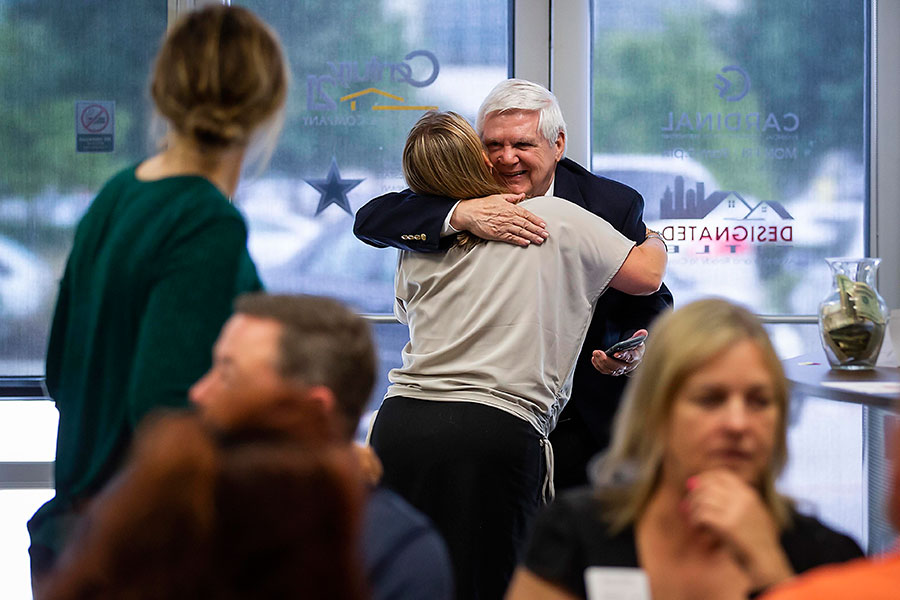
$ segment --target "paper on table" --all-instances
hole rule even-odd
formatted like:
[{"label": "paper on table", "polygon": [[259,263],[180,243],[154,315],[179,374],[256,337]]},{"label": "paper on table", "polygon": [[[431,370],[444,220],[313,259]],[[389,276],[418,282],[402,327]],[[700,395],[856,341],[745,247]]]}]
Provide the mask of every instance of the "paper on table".
[{"label": "paper on table", "polygon": [[649,582],[645,572],[638,568],[588,567],[584,573],[587,596],[588,600],[651,600]]},{"label": "paper on table", "polygon": [[870,394],[886,394],[893,395],[900,394],[900,382],[870,381],[872,382],[862,381],[822,381],[823,386],[853,391]]}]

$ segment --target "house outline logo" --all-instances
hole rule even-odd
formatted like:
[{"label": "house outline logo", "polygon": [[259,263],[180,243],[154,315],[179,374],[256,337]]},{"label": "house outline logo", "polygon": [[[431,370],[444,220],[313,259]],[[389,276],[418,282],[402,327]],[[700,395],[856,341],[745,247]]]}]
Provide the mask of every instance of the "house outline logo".
[{"label": "house outline logo", "polygon": [[[357,110],[357,98],[372,94],[378,95],[400,102],[405,102],[404,98],[373,87],[372,87],[343,96],[338,100],[342,103],[346,101],[350,101],[350,109],[352,112]],[[438,106],[412,105],[399,104],[395,105],[373,104],[370,110],[390,110],[394,111],[403,110],[438,110]]]},{"label": "house outline logo", "polygon": [[774,221],[794,220],[792,216],[781,203],[774,201],[761,201],[752,207],[739,192],[731,190],[716,190],[706,196],[704,182],[697,181],[694,189],[685,189],[684,177],[679,175],[674,178],[674,190],[668,186],[660,200],[660,220],[700,220],[708,218],[716,218],[726,221]]}]

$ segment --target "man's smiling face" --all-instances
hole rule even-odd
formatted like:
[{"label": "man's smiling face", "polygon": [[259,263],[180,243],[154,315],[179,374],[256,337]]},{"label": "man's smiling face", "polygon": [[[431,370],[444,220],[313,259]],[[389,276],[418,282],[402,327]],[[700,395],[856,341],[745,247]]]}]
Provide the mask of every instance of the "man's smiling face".
[{"label": "man's smiling face", "polygon": [[482,139],[490,161],[495,170],[495,177],[501,183],[507,186],[512,193],[523,193],[528,197],[540,196],[546,194],[554,175],[556,164],[562,157],[565,147],[565,136],[561,132],[553,144],[542,136],[538,129],[539,115],[537,111],[513,111],[489,113],[483,123]]}]

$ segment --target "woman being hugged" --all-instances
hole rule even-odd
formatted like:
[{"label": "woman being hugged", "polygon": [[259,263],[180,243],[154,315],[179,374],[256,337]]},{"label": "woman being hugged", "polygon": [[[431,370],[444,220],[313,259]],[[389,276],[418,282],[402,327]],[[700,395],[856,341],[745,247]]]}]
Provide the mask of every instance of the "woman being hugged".
[{"label": "woman being hugged", "polygon": [[262,288],[246,248],[246,224],[227,198],[235,193],[247,148],[264,133],[275,131],[287,95],[288,73],[280,45],[272,31],[246,9],[215,5],[185,16],[170,30],[157,57],[151,80],[151,92],[157,110],[171,126],[162,152],[114,176],[98,194],[79,225],[61,283],[49,341],[46,370],[48,389],[60,413],[55,472],[56,494],[29,522],[33,576],[38,578],[52,566],[85,503],[116,472],[139,420],[156,407],[187,407],[186,391],[209,368],[210,350],[237,294]]},{"label": "woman being hugged", "polygon": [[775,490],[775,479],[785,463],[788,391],[781,364],[760,322],[746,310],[721,299],[699,300],[663,317],[654,326],[644,359],[617,415],[611,448],[597,464],[594,488],[561,497],[538,519],[526,558],[511,587],[509,598],[586,598],[586,582],[592,567],[641,568],[646,575],[653,600],[743,599],[817,565],[856,558],[863,554],[854,541],[795,511],[789,501]]}]

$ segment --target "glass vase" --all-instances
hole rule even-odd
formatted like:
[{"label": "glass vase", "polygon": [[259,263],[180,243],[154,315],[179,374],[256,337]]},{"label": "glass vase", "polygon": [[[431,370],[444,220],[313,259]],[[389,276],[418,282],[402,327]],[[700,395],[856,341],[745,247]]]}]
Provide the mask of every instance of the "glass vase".
[{"label": "glass vase", "polygon": [[850,370],[873,369],[880,351],[889,314],[885,302],[878,292],[875,284],[877,269],[882,259],[876,258],[827,258],[827,262],[831,268],[833,280],[832,291],[820,304],[818,315],[819,329],[826,357],[833,369]]}]

